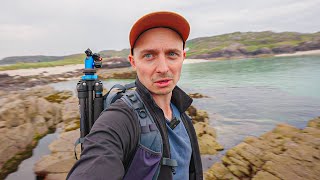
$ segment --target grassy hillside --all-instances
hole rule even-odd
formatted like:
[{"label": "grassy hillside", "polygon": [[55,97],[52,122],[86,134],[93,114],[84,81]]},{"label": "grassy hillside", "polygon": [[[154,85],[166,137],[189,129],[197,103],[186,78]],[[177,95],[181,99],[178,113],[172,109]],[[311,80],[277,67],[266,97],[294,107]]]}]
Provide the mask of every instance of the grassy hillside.
[{"label": "grassy hillside", "polygon": [[61,56],[46,56],[40,55],[38,56],[15,56],[3,58],[0,62],[0,64],[14,64],[20,62],[24,62],[28,63],[33,62],[46,62],[59,60],[65,57]]},{"label": "grassy hillside", "polygon": [[98,53],[102,56],[100,57],[107,58],[116,57],[127,58],[130,52],[130,49],[124,49],[119,51],[113,50],[107,50],[101,51]]},{"label": "grassy hillside", "polygon": [[220,35],[216,36],[198,38],[187,41],[186,45],[189,49],[187,54],[189,57],[192,56],[204,54],[208,54],[222,50],[235,44],[242,47],[248,52],[253,52],[258,50],[262,48],[270,48],[270,49],[279,47],[287,45],[290,46],[296,46],[301,43],[310,41],[314,40],[318,38],[320,41],[320,32],[310,34],[291,32],[287,32],[277,33],[269,31],[262,32],[238,32],[227,34]]},{"label": "grassy hillside", "polygon": [[28,63],[20,62],[12,65],[6,66],[0,66],[0,71],[5,70],[24,69],[34,68],[49,67],[60,66],[64,65],[79,64],[83,63],[85,56],[85,54],[76,54],[74,55],[66,56],[63,58],[62,59],[48,62],[34,62]]}]

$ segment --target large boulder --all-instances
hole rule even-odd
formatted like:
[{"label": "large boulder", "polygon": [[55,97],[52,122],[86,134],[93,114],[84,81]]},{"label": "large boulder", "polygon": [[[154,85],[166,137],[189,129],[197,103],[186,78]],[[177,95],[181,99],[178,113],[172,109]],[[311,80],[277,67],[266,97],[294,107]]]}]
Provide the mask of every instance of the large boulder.
[{"label": "large boulder", "polygon": [[297,180],[301,179],[317,179],[320,175],[320,153],[319,149],[320,145],[320,118],[309,121],[307,128],[301,130],[289,125],[283,124],[278,125],[275,129],[259,137],[248,137],[242,143],[227,151],[226,155],[222,158],[222,162],[215,163],[206,173],[206,179],[233,179],[267,179],[276,180],[280,179],[289,180],[293,179]]}]

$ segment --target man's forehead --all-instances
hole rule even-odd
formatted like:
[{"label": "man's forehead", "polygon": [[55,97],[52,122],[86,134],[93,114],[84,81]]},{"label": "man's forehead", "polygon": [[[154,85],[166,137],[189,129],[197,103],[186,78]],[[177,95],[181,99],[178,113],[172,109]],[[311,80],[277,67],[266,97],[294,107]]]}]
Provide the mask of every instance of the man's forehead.
[{"label": "man's forehead", "polygon": [[170,28],[164,27],[154,27],[156,28],[152,28],[147,30],[140,34],[140,35],[137,40],[137,41],[142,37],[148,35],[163,34],[174,34],[175,36],[180,38],[182,42],[183,40],[180,34],[176,31]]},{"label": "man's forehead", "polygon": [[[167,28],[160,27],[158,28],[153,28],[146,31],[140,35],[136,42],[135,48],[139,48],[141,46],[145,45],[154,41],[161,41],[161,40],[165,41],[176,42],[180,45],[180,43],[182,44],[181,48],[183,49],[183,41],[180,35],[175,31],[171,29]],[[167,47],[170,48],[177,48],[175,47]],[[156,44],[155,44],[153,45],[158,45]],[[168,44],[170,44],[169,42]],[[173,44],[175,44],[174,42]]]}]

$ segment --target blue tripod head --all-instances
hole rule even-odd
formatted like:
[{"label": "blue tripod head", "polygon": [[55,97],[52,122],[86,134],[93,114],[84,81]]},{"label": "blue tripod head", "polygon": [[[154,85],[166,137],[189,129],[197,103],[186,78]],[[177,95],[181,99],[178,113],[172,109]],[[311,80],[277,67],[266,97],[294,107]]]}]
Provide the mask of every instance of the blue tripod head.
[{"label": "blue tripod head", "polygon": [[84,76],[82,76],[82,80],[96,80],[98,78],[96,74],[95,76],[96,71],[95,68],[101,68],[102,64],[102,60],[101,56],[97,53],[95,53],[93,54],[91,50],[89,48],[85,51],[86,55],[85,62]]}]

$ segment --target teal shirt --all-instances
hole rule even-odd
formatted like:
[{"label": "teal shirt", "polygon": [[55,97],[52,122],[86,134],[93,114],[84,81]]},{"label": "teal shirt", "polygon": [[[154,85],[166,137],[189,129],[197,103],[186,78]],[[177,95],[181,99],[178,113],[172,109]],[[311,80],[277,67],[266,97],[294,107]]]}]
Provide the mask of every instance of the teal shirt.
[{"label": "teal shirt", "polygon": [[171,156],[171,159],[175,159],[177,161],[178,165],[175,169],[176,174],[173,174],[173,179],[176,180],[188,180],[189,178],[189,168],[191,157],[192,151],[191,146],[190,139],[187,132],[183,122],[182,122],[180,117],[180,113],[176,107],[176,106],[171,103],[171,107],[173,112],[173,116],[180,120],[180,123],[172,130],[169,126],[169,121],[166,122],[167,127],[169,140]]}]

